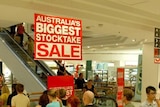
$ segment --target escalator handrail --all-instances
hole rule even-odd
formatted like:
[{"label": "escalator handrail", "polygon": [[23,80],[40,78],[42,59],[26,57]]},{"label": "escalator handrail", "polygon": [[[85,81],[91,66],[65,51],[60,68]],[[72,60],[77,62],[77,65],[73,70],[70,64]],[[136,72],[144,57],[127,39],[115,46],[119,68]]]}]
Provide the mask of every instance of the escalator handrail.
[{"label": "escalator handrail", "polygon": [[[49,76],[53,75],[57,75],[53,72],[52,71],[52,70],[48,68],[46,64],[41,61],[38,61],[37,59],[37,61],[33,59],[29,54],[28,56],[28,52],[27,54],[24,49],[21,50],[25,53],[26,53],[27,56],[30,57],[31,60],[36,63],[36,65],[40,67],[43,71],[44,72],[46,73],[44,73],[46,76],[51,75]],[[10,35],[10,32],[5,28],[3,28],[4,31],[9,35]],[[21,48],[18,44],[19,43],[15,42],[15,40],[11,37],[9,36],[17,45]],[[30,36],[27,34],[28,37],[32,37]]]},{"label": "escalator handrail", "polygon": [[[24,32],[24,33],[34,41],[34,39],[26,32]],[[62,67],[61,63],[60,65],[55,59],[54,61],[58,66]],[[65,70],[68,75],[72,75],[73,74],[69,73],[65,68]],[[39,61],[39,63],[43,63],[44,64],[42,61]],[[37,59],[37,61],[38,61],[38,60]],[[47,66],[47,65],[46,64],[46,66]]]},{"label": "escalator handrail", "polygon": [[[62,67],[63,66],[59,63],[57,62],[59,61],[54,60],[54,61],[58,66]],[[69,75],[73,75],[70,73],[69,73],[65,68],[65,72]]]}]

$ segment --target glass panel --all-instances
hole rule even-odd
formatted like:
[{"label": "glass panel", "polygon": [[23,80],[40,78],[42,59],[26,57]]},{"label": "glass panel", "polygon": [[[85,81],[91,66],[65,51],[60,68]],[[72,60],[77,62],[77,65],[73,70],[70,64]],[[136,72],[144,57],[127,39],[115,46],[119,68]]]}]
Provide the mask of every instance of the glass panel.
[{"label": "glass panel", "polygon": [[[55,75],[53,71],[52,73],[52,70],[42,61],[34,60],[33,57],[30,56],[24,49],[25,48],[22,48],[14,38],[9,35],[9,32],[5,31],[1,32],[0,33],[0,40],[4,41],[6,45],[6,47],[8,47],[15,56],[17,58],[21,60],[23,64],[24,65],[31,71],[44,86],[46,86],[47,82],[46,83],[47,79],[47,76],[50,75]],[[26,36],[28,35],[23,35]]]}]

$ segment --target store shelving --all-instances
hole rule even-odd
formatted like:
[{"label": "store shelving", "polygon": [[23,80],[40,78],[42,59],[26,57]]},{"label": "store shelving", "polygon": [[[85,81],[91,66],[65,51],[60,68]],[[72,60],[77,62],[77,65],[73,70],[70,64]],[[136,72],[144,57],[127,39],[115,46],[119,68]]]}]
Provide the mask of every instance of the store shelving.
[{"label": "store shelving", "polygon": [[94,70],[94,76],[93,74],[94,78],[96,74],[97,75],[98,74],[100,79],[103,81],[108,81],[108,70]]},{"label": "store shelving", "polygon": [[136,78],[138,69],[136,68],[125,68],[125,86],[135,86],[136,82]]}]

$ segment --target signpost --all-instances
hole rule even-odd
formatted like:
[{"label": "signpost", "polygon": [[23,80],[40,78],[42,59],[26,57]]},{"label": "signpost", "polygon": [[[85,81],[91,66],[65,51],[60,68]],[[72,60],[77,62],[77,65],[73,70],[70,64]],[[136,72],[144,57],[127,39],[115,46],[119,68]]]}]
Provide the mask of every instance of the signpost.
[{"label": "signpost", "polygon": [[154,63],[155,63],[159,64],[160,62],[160,29],[159,28],[155,28],[154,42]]}]

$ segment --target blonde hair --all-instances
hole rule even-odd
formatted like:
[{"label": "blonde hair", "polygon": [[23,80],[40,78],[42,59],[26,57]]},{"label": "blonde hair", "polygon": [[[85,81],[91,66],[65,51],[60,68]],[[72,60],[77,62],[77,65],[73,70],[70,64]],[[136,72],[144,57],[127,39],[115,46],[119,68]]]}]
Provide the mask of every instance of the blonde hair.
[{"label": "blonde hair", "polygon": [[2,94],[5,93],[10,93],[8,86],[6,84],[2,86],[1,90]]},{"label": "blonde hair", "polygon": [[56,98],[58,93],[57,90],[52,88],[53,89],[49,89],[48,91],[48,95],[54,98]]}]

